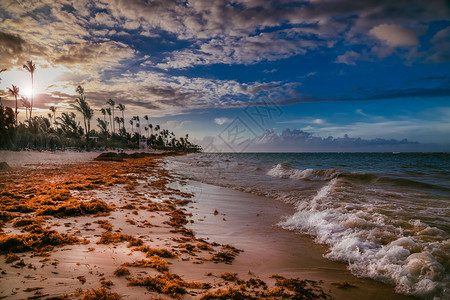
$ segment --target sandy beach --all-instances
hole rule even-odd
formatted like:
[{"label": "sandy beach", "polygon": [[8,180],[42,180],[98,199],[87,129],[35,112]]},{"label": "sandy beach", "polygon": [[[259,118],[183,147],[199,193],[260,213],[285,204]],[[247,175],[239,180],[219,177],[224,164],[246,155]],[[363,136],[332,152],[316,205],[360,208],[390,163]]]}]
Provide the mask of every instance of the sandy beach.
[{"label": "sandy beach", "polygon": [[13,168],[0,172],[0,257],[0,299],[158,299],[182,298],[187,299],[289,299],[413,299],[393,292],[394,288],[372,280],[356,278],[346,268],[344,264],[327,260],[321,256],[327,251],[325,246],[314,244],[310,237],[299,235],[276,226],[281,216],[293,213],[291,205],[270,199],[211,185],[185,180],[169,173],[160,166],[161,154],[125,159],[121,161],[93,161],[100,153],[70,153],[0,152],[0,161],[5,161]]}]

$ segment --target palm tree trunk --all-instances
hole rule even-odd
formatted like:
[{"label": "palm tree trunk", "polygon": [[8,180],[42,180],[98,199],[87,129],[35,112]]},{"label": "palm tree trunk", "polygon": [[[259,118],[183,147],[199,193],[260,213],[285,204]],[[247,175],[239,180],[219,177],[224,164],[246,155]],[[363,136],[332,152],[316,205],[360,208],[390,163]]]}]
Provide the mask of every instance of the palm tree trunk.
[{"label": "palm tree trunk", "polygon": [[112,113],[113,127],[113,133],[115,133],[115,125],[114,121],[115,123],[114,118],[114,104],[112,107]]},{"label": "palm tree trunk", "polygon": [[31,73],[32,87],[31,99],[30,110],[30,121],[32,117],[33,104],[34,98],[34,77],[33,73]]},{"label": "palm tree trunk", "polygon": [[16,126],[17,128],[18,122],[18,105],[17,96],[15,96],[15,101],[16,103],[15,110]]}]

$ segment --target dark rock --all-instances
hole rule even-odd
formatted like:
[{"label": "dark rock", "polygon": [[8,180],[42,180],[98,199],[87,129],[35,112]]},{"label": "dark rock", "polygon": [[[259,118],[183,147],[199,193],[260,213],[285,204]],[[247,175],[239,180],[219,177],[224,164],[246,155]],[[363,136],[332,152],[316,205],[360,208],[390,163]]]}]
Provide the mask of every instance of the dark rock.
[{"label": "dark rock", "polygon": [[124,160],[121,154],[116,153],[112,152],[107,152],[101,154],[93,160],[100,161],[116,161],[121,162]]},{"label": "dark rock", "polygon": [[5,162],[0,162],[0,172],[3,171],[10,171],[13,169]]}]

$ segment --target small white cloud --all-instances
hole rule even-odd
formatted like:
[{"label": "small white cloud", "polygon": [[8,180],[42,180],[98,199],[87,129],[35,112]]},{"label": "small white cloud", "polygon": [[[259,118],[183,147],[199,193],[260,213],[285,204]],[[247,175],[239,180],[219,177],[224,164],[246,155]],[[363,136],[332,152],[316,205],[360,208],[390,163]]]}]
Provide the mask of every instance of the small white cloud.
[{"label": "small white cloud", "polygon": [[356,60],[360,59],[361,55],[360,54],[353,51],[348,51],[342,55],[339,55],[336,60],[337,63],[343,63],[349,65],[356,65]]},{"label": "small white cloud", "polygon": [[419,44],[418,41],[417,36],[415,31],[408,28],[403,27],[399,25],[381,24],[371,29],[369,33],[376,37],[378,39],[385,42],[390,46],[394,47],[411,46],[415,46]]},{"label": "small white cloud", "polygon": [[368,117],[368,115],[361,110],[363,109],[356,109],[355,113],[363,116]]},{"label": "small white cloud", "polygon": [[228,118],[224,117],[220,117],[222,118],[216,118],[214,119],[214,123],[219,124],[217,125],[222,125],[226,123],[230,123],[232,120]]},{"label": "small white cloud", "polygon": [[317,124],[323,124],[326,122],[322,119],[316,119],[312,121],[314,122],[312,123]]}]

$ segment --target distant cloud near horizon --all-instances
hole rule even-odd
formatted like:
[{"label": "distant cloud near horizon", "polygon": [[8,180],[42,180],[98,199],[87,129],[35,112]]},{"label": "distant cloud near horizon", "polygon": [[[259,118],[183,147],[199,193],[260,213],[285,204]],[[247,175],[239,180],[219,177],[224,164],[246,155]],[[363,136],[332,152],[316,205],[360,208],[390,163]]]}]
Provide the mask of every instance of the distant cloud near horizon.
[{"label": "distant cloud near horizon", "polygon": [[[254,137],[242,152],[387,152],[398,151],[409,152],[432,151],[442,151],[446,148],[438,149],[435,144],[428,143],[420,143],[416,141],[410,141],[407,139],[385,139],[381,138],[367,139],[356,137],[352,137],[346,134],[342,137],[337,137],[329,136],[325,138],[300,129],[291,129],[287,128],[279,133],[272,129],[265,130],[261,135]],[[202,140],[195,140],[207,151],[218,152],[234,152],[234,150],[217,138],[211,136],[207,136]]]},{"label": "distant cloud near horizon", "polygon": [[292,129],[286,128],[279,134],[272,130],[267,130],[261,135],[256,138],[246,151],[250,152],[254,149],[279,152],[287,151],[292,152],[319,151],[342,152],[353,151],[361,151],[365,152],[370,151],[376,152],[381,151],[420,151],[431,148],[435,145],[427,145],[405,139],[400,140],[394,139],[385,139],[381,138],[371,139],[365,139],[358,137],[351,137],[347,135],[343,137],[336,137],[330,136],[324,138],[302,130],[296,129]]}]

